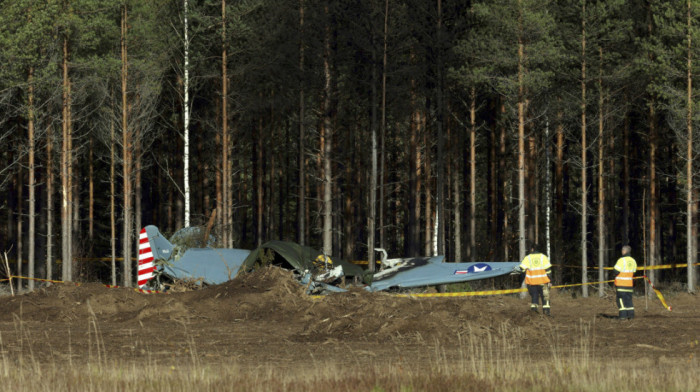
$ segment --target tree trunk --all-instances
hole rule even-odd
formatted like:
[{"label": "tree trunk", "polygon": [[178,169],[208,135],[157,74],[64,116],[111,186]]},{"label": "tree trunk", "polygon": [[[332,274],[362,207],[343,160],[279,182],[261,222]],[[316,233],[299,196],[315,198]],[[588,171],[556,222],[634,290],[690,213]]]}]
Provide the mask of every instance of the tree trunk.
[{"label": "tree trunk", "polygon": [[[69,136],[69,149],[71,158],[69,160],[69,187],[72,203],[70,209],[72,218],[70,236],[73,259],[71,265],[71,276],[79,275],[75,270],[77,266],[75,256],[85,249],[82,248],[83,244],[80,240],[80,226],[81,224],[79,211],[81,202],[80,197],[81,182],[74,180],[77,178],[82,178],[80,172],[80,167],[77,161],[78,156],[73,154],[74,150],[73,145],[72,130]],[[70,120],[73,115],[69,115]],[[72,125],[72,120],[69,121]]]},{"label": "tree trunk", "polygon": [[[507,131],[505,125],[501,123],[500,127],[500,133],[499,142],[500,146],[499,153],[500,157],[499,162],[499,174],[501,177],[501,189],[503,222],[502,241],[504,249],[503,260],[509,260],[510,240],[510,232],[508,211],[509,209],[509,196],[510,176],[506,174],[506,162],[507,140]],[[505,104],[501,101],[500,108],[500,113],[502,117],[505,113]]]},{"label": "tree trunk", "polygon": [[[556,176],[556,212],[555,235],[555,247],[556,253],[552,259],[563,265],[563,234],[564,226],[563,222],[564,214],[564,135],[563,112],[560,108],[557,113],[557,120],[556,135],[557,139],[556,146],[555,170]],[[558,267],[555,273],[555,281],[558,283],[562,282],[563,276],[563,267]]]},{"label": "tree trunk", "polygon": [[524,44],[521,37],[519,37],[518,48],[518,149],[518,216],[519,260],[522,260],[526,254],[526,245],[525,241],[526,229],[526,219],[525,171],[525,122],[524,71],[525,73],[524,64]]},{"label": "tree trunk", "polygon": [[29,204],[28,251],[28,276],[30,279],[28,283],[28,287],[30,291],[34,289],[35,283],[33,279],[35,274],[35,250],[36,222],[35,211],[36,207],[35,192],[36,188],[35,179],[35,146],[34,101],[34,87],[33,74],[34,70],[32,66],[29,71],[28,80],[28,145],[28,159],[29,181],[28,185],[29,199]]},{"label": "tree trunk", "polygon": [[474,262],[476,255],[476,91],[475,87],[471,87],[470,116],[469,147],[470,165],[470,203],[469,226],[469,232],[470,230],[468,257],[469,261]]},{"label": "tree trunk", "polygon": [[550,234],[551,220],[551,192],[552,188],[551,177],[551,142],[549,137],[550,133],[549,128],[549,121],[547,117],[546,121],[544,145],[545,147],[545,237],[546,255],[551,256],[551,238]]},{"label": "tree trunk", "polygon": [[[462,262],[462,213],[461,190],[461,180],[462,182],[460,163],[460,148],[461,143],[460,132],[453,132],[452,122],[448,120],[447,125],[447,132],[449,141],[448,145],[451,146],[449,154],[451,158],[449,168],[451,168],[453,200],[454,220],[454,231],[453,235],[454,239],[454,245],[453,258],[454,262]],[[469,257],[469,250],[467,250],[467,257]]]},{"label": "tree trunk", "polygon": [[[649,162],[650,160],[649,173],[649,212],[650,216],[649,229],[649,265],[654,267],[657,263],[658,246],[657,241],[658,229],[657,225],[658,213],[657,180],[656,166],[657,144],[657,134],[655,104],[655,100],[652,96],[649,108],[649,129],[650,151]],[[654,285],[657,284],[656,279],[656,271],[651,269],[648,273],[649,278]]]},{"label": "tree trunk", "polygon": [[623,130],[623,176],[622,193],[623,197],[622,204],[622,224],[623,228],[622,233],[622,245],[629,245],[630,239],[629,233],[631,228],[629,224],[630,216],[630,167],[629,163],[630,145],[629,134],[630,136],[630,114],[626,112],[625,116]]},{"label": "tree trunk", "polygon": [[425,230],[424,249],[423,254],[427,256],[432,255],[433,234],[432,232],[433,222],[432,197],[431,190],[432,192],[431,169],[431,156],[427,138],[428,131],[425,117],[423,117],[423,122],[421,126],[425,130],[422,135],[423,139],[422,143],[426,150],[424,154],[424,163],[425,203],[425,219],[424,217]]},{"label": "tree trunk", "polygon": [[67,37],[64,37],[63,46],[63,53],[62,72],[63,80],[62,103],[62,139],[61,162],[61,228],[62,250],[62,281],[73,281],[71,268],[72,260],[72,253],[70,236],[71,232],[71,216],[70,209],[71,203],[69,181],[70,174],[69,167],[70,154],[69,147],[70,129],[69,110],[70,83],[68,77],[68,42]]},{"label": "tree trunk", "polygon": [[191,195],[189,177],[189,162],[190,156],[189,147],[190,141],[189,132],[190,114],[189,91],[189,36],[188,13],[188,0],[184,0],[184,86],[183,84],[184,94],[183,112],[184,120],[184,151],[183,155],[184,167],[183,173],[184,181],[184,226],[189,227],[191,223]]},{"label": "tree trunk", "polygon": [[229,156],[228,151],[229,147],[228,132],[228,79],[227,46],[226,25],[227,21],[226,16],[226,0],[221,0],[221,10],[222,30],[221,37],[222,41],[221,45],[222,61],[221,67],[222,73],[222,84],[221,123],[222,128],[221,135],[221,168],[217,173],[216,179],[217,209],[217,219],[220,223],[219,228],[221,232],[222,244],[225,247],[229,240],[230,232],[230,228],[226,225],[228,218],[228,211],[227,207],[230,202],[230,195],[227,191],[230,178],[228,174]]},{"label": "tree trunk", "polygon": [[[354,244],[353,231],[355,222],[353,220],[354,210],[353,205],[355,189],[361,186],[361,181],[356,181],[355,173],[362,171],[355,165],[359,164],[355,160],[353,153],[349,159],[349,164],[345,166],[344,179],[344,190],[340,193],[343,194],[342,201],[343,214],[342,217],[343,224],[341,225],[343,232],[343,249],[341,257],[347,260],[353,254],[354,248]],[[348,142],[348,145],[352,145],[352,151],[355,147],[354,134],[361,134],[362,130],[356,127],[350,136],[353,140]],[[370,245],[369,238],[369,216],[367,228],[368,232],[368,246]],[[369,201],[367,207],[369,208],[370,195],[363,200]],[[355,121],[355,124],[361,124],[361,121]],[[368,258],[372,251],[368,250]],[[371,178],[368,179],[371,183]]]},{"label": "tree trunk", "polygon": [[222,142],[222,134],[217,133],[215,137],[215,142],[222,150],[219,170],[216,171],[215,180],[216,209],[218,212],[216,215],[216,224],[219,229],[220,238],[218,242],[220,247],[226,247],[228,239],[224,225],[225,220],[224,215],[225,215],[223,198],[224,196],[224,192],[222,184],[223,176],[226,171],[223,161],[224,149],[224,145]]},{"label": "tree trunk", "polygon": [[581,154],[582,159],[581,166],[581,207],[582,211],[581,216],[581,251],[582,257],[581,261],[582,271],[582,293],[583,297],[588,297],[587,274],[587,193],[587,177],[586,175],[587,163],[586,126],[586,0],[583,0],[582,9],[582,28],[581,51],[581,146]]},{"label": "tree trunk", "polygon": [[90,136],[89,141],[89,146],[88,171],[88,234],[90,251],[90,255],[92,255],[91,251],[93,246],[94,238],[94,166],[93,161],[94,151],[94,144],[92,136]]},{"label": "tree trunk", "polygon": [[389,8],[389,0],[385,0],[384,28],[383,41],[383,55],[382,78],[382,115],[380,127],[380,149],[381,155],[380,159],[379,180],[379,238],[379,247],[384,249],[385,245],[384,211],[385,193],[385,149],[386,125],[386,87],[387,65],[388,20]]},{"label": "tree trunk", "polygon": [[123,181],[123,284],[126,287],[131,287],[132,282],[131,259],[131,203],[132,194],[131,187],[131,150],[132,146],[131,133],[128,127],[128,123],[127,78],[128,74],[127,55],[127,30],[128,26],[127,21],[128,14],[126,5],[124,5],[122,13],[121,36],[121,59],[122,63],[121,74],[122,116],[122,145],[123,173],[122,177]]},{"label": "tree trunk", "polygon": [[693,115],[692,80],[692,12],[691,1],[687,0],[687,105],[686,123],[687,127],[687,218],[687,289],[689,293],[694,293],[696,283],[695,264],[697,261],[696,240],[697,235],[696,233],[695,218],[697,206],[693,193],[693,129],[692,125]]},{"label": "tree trunk", "polygon": [[443,46],[442,39],[442,0],[437,0],[437,10],[438,14],[437,25],[437,84],[437,111],[436,115],[437,139],[436,186],[436,211],[437,215],[436,220],[437,254],[441,255],[445,255],[445,199],[444,195],[445,183],[445,172],[444,161],[445,163],[443,121],[444,113],[443,90],[443,77],[442,50]]},{"label": "tree trunk", "polygon": [[[141,140],[138,134],[134,133],[132,136],[133,150],[132,156],[133,166],[133,175],[134,179],[133,183],[134,197],[133,195],[134,209],[133,215],[134,223],[132,227],[134,234],[139,233],[142,227],[142,175]],[[135,245],[134,254],[139,254],[139,241],[134,241]]]},{"label": "tree trunk", "polygon": [[605,285],[603,282],[605,277],[604,267],[605,265],[606,240],[605,213],[605,193],[604,170],[605,166],[604,149],[605,140],[604,135],[604,100],[602,78],[602,72],[603,56],[602,47],[599,47],[599,54],[600,64],[598,82],[599,91],[598,110],[599,111],[598,118],[598,185],[598,282],[598,291],[599,297],[603,297]]},{"label": "tree trunk", "polygon": [[[536,138],[531,129],[528,129],[529,136],[527,137],[528,145],[526,152],[526,188],[529,192],[526,192],[526,217],[528,217],[526,224],[527,238],[531,240],[536,244],[541,245],[540,241],[539,224],[539,205],[540,193],[539,178],[537,174],[538,160],[537,152]],[[530,105],[526,100],[526,108]]]},{"label": "tree trunk", "polygon": [[116,149],[115,128],[114,121],[110,119],[110,232],[111,268],[111,284],[117,286],[116,265],[116,234],[115,187],[116,189],[115,160]]},{"label": "tree trunk", "polygon": [[[23,233],[23,207],[24,203],[23,190],[24,185],[23,176],[23,166],[21,163],[18,167],[16,175],[17,177],[17,186],[16,190],[17,198],[17,220],[16,224],[17,236],[16,242],[17,246],[16,275],[23,276],[23,256],[24,258],[23,249],[24,240]],[[20,292],[23,290],[23,279],[17,279],[17,291]]]},{"label": "tree trunk", "polygon": [[415,257],[419,255],[420,251],[420,221],[421,201],[420,197],[421,185],[421,161],[419,145],[421,121],[421,113],[418,107],[415,79],[411,79],[411,86],[410,101],[412,113],[410,124],[409,157],[410,162],[409,175],[408,203],[409,209],[408,232],[406,251],[407,256]]},{"label": "tree trunk", "polygon": [[[489,215],[488,219],[489,229],[489,238],[488,245],[490,249],[489,258],[497,257],[497,253],[493,254],[495,250],[495,245],[502,242],[499,236],[499,214],[502,209],[499,204],[500,200],[499,175],[498,167],[499,167],[497,134],[498,130],[498,124],[497,105],[492,101],[490,104],[489,110],[493,113],[494,119],[488,132],[488,145],[487,184],[487,198],[488,204],[487,209]],[[465,162],[465,167],[471,166]]]},{"label": "tree trunk", "polygon": [[[657,247],[657,229],[658,207],[657,201],[656,166],[657,143],[656,110],[655,112],[656,98],[653,94],[649,98],[649,142],[650,146],[649,163],[649,235],[649,265],[652,266],[656,265]],[[651,14],[651,7],[648,10],[648,33],[651,38],[653,32],[653,28]],[[648,276],[652,284],[657,284],[656,279],[656,270],[650,270]],[[649,57],[653,57],[653,53],[649,53]]]},{"label": "tree trunk", "polygon": [[257,138],[255,142],[254,153],[254,167],[255,189],[255,225],[256,229],[255,234],[255,242],[258,247],[263,244],[263,214],[264,209],[263,202],[264,198],[263,181],[264,172],[263,171],[263,155],[262,151],[263,131],[263,125],[262,116],[259,117],[257,129]]},{"label": "tree trunk", "polygon": [[323,124],[321,138],[323,169],[323,194],[322,198],[323,202],[323,253],[326,255],[331,255],[333,250],[332,243],[332,186],[331,159],[332,135],[331,122],[331,95],[332,91],[331,76],[331,22],[329,19],[329,6],[326,2],[324,9],[326,20],[324,35],[323,64],[324,83],[323,96],[324,101]]},{"label": "tree trunk", "polygon": [[[236,126],[234,124],[231,136],[227,134],[227,145],[224,152],[228,158],[223,174],[227,179],[227,185],[223,190],[226,194],[226,202],[224,206],[226,218],[224,222],[225,229],[228,234],[228,243],[227,247],[234,248],[234,227],[233,223],[234,219],[233,184],[233,140],[238,140],[237,136],[238,134]],[[245,225],[241,225],[244,232],[246,231]]]},{"label": "tree trunk", "polygon": [[374,250],[375,246],[376,218],[376,200],[378,168],[377,161],[378,152],[377,142],[376,109],[376,68],[373,62],[372,67],[372,95],[371,100],[372,104],[371,137],[371,168],[369,190],[369,197],[368,232],[368,269],[371,273],[375,271],[375,254]]},{"label": "tree trunk", "polygon": [[46,192],[47,196],[46,205],[46,212],[47,216],[46,225],[47,246],[46,257],[46,279],[51,280],[53,277],[53,223],[53,167],[53,132],[52,134],[53,125],[49,124],[47,126],[46,149],[47,153],[46,164]]},{"label": "tree trunk", "polygon": [[300,36],[299,49],[299,66],[300,78],[299,83],[300,87],[299,96],[299,136],[298,140],[299,146],[298,160],[299,172],[298,205],[298,218],[297,239],[300,245],[304,246],[306,238],[305,233],[306,229],[305,224],[306,208],[306,164],[305,141],[305,85],[304,81],[305,61],[304,22],[304,0],[299,0],[299,32]]}]

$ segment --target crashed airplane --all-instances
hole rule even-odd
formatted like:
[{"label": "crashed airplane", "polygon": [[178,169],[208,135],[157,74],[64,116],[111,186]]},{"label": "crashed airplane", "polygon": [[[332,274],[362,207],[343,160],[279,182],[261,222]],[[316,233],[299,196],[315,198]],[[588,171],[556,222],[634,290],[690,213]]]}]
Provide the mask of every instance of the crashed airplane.
[{"label": "crashed airplane", "polygon": [[[249,271],[265,265],[273,265],[293,271],[301,284],[307,287],[307,293],[345,292],[347,286],[360,286],[369,291],[392,291],[485,279],[508,274],[520,263],[514,262],[491,262],[445,263],[444,256],[387,259],[384,249],[377,249],[382,255],[382,270],[372,273],[354,264],[338,259],[334,260],[311,248],[287,241],[269,241],[253,251],[248,250],[174,245],[160,233],[157,227],[151,225],[142,229],[140,236],[139,267],[138,286],[159,287],[165,278],[185,280],[192,279],[207,284],[219,284],[234,278],[240,271]],[[196,228],[191,228],[190,234],[181,235],[177,242],[182,242],[183,237],[199,237],[200,241],[188,241],[198,246],[205,242]]]}]

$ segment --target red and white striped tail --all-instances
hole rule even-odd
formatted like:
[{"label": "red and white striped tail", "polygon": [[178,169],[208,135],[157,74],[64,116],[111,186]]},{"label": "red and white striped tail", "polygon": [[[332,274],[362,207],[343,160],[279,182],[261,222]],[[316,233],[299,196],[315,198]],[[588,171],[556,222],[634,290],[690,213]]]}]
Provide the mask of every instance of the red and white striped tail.
[{"label": "red and white striped tail", "polygon": [[153,277],[155,268],[154,259],[147,234],[145,228],[143,228],[140,233],[139,244],[138,267],[138,286],[142,287]]}]

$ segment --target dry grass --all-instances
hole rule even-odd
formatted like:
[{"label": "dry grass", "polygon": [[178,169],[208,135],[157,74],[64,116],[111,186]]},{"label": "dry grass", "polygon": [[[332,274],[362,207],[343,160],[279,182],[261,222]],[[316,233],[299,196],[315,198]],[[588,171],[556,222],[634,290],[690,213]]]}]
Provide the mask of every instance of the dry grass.
[{"label": "dry grass", "polygon": [[697,364],[663,364],[644,361],[632,364],[614,363],[591,363],[584,365],[573,359],[567,359],[556,365],[545,361],[504,363],[491,363],[483,360],[474,373],[472,363],[448,363],[440,362],[424,368],[402,364],[381,365],[368,363],[369,371],[355,366],[347,367],[337,364],[328,364],[314,368],[279,369],[273,364],[257,368],[244,368],[237,364],[205,366],[184,365],[180,366],[167,366],[152,364],[121,363],[85,364],[70,367],[67,363],[26,363],[22,365],[2,361],[0,380],[5,390],[22,391],[107,391],[111,390],[198,391],[414,391],[690,391],[697,390],[700,380],[696,370]]},{"label": "dry grass", "polygon": [[97,319],[93,315],[89,322],[87,361],[73,361],[73,349],[66,353],[53,353],[50,358],[36,358],[32,345],[32,337],[26,330],[21,319],[15,318],[15,330],[22,340],[9,345],[0,334],[0,383],[6,391],[112,391],[139,390],[162,391],[452,391],[697,391],[700,384],[696,358],[685,359],[660,357],[639,359],[628,356],[629,361],[600,360],[593,351],[595,336],[591,336],[592,326],[584,322],[579,325],[579,342],[563,342],[555,329],[543,345],[544,355],[535,360],[519,350],[524,331],[506,324],[478,339],[474,332],[460,336],[458,345],[446,347],[438,340],[426,345],[433,351],[430,361],[419,363],[400,357],[381,363],[375,359],[351,363],[277,364],[252,365],[239,360],[228,364],[208,364],[198,356],[192,339],[189,343],[189,356],[174,358],[172,364],[157,363],[146,358],[139,363],[114,361],[107,356]]}]

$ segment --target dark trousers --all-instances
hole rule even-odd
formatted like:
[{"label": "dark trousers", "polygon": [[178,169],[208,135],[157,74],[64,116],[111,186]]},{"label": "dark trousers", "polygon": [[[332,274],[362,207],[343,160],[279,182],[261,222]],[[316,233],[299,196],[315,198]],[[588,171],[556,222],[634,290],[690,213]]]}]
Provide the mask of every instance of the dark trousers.
[{"label": "dark trousers", "polygon": [[549,288],[544,285],[527,285],[527,290],[531,297],[531,309],[536,310],[538,307],[541,299],[543,309],[548,313],[550,308],[549,299]]},{"label": "dark trousers", "polygon": [[633,293],[633,287],[616,287],[616,300],[617,306],[619,310],[619,319],[630,319],[634,318]]}]

